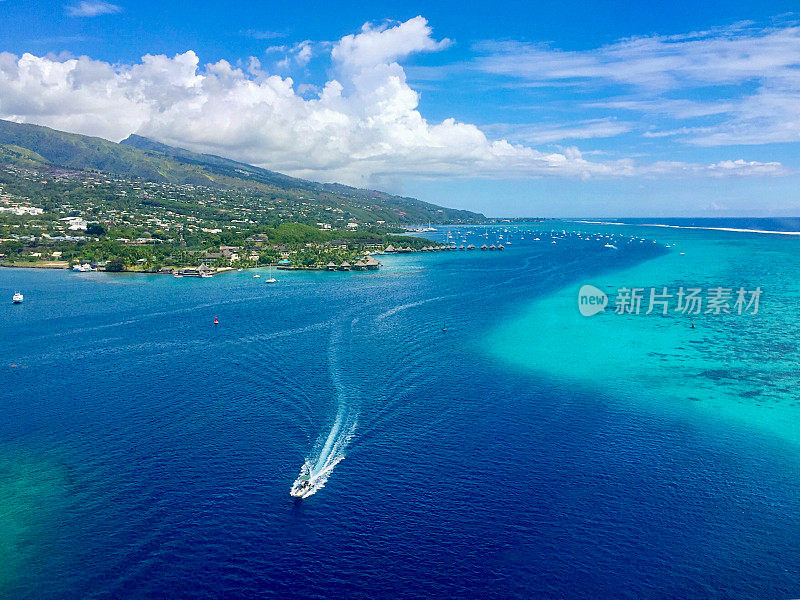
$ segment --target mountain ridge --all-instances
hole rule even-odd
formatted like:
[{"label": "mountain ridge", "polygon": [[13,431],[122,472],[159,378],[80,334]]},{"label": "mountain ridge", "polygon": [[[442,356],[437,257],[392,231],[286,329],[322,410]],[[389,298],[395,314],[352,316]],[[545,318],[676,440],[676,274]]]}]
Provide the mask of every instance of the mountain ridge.
[{"label": "mountain ridge", "polygon": [[[152,182],[249,191],[261,195],[269,195],[329,204],[339,202],[344,206],[352,205],[375,213],[376,220],[404,224],[428,222],[462,222],[484,220],[485,216],[479,213],[443,207],[417,199],[394,195],[380,191],[352,187],[337,183],[320,183],[298,178],[215,155],[203,154],[172,146],[135,134],[118,143],[101,138],[65,132],[39,125],[0,120],[0,162],[70,169],[82,171],[95,170],[110,174]],[[305,198],[304,194],[313,194],[319,198]]]}]

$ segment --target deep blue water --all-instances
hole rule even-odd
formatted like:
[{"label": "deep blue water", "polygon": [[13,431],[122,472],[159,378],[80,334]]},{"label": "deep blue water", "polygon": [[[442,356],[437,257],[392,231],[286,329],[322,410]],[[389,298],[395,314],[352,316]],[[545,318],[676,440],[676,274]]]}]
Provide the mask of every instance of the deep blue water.
[{"label": "deep blue water", "polygon": [[[563,286],[655,258],[667,251],[657,244],[631,244],[613,255],[560,238],[558,244],[513,243],[506,251],[384,257],[381,272],[357,274],[279,274],[280,283],[269,287],[246,271],[203,280],[170,277],[0,270],[0,294],[24,291],[25,304],[0,303],[0,500],[0,557],[12,566],[0,571],[0,596],[12,598],[536,598],[780,598],[800,595],[800,546],[796,448],[786,441],[702,419],[654,411],[603,393],[602,386],[577,388],[510,369],[482,349],[487,332],[527,302]],[[300,502],[287,493],[300,468],[339,416],[353,427],[351,438],[324,488]],[[530,342],[546,351],[547,341],[532,336]]]}]

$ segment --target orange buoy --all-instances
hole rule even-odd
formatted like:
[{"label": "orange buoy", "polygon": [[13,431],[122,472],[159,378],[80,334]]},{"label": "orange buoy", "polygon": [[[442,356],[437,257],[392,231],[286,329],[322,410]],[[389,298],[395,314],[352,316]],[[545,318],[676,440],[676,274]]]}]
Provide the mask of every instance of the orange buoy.
[{"label": "orange buoy", "polygon": [[217,316],[215,316],[214,321],[214,325],[218,325],[219,323]]}]

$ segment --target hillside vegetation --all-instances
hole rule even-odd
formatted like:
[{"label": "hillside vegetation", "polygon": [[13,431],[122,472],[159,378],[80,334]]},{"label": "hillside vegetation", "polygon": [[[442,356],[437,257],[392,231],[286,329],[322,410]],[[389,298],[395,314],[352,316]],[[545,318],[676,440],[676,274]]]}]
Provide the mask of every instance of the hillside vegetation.
[{"label": "hillside vegetation", "polygon": [[413,224],[481,221],[484,215],[443,208],[413,199],[340,185],[310,182],[215,156],[202,155],[133,135],[120,144],[42,127],[0,120],[0,264],[57,263],[86,262],[129,270],[152,270],[167,266],[211,264],[217,267],[249,266],[286,260],[304,267],[351,259],[392,243],[414,249],[433,244],[425,239],[394,236]]}]

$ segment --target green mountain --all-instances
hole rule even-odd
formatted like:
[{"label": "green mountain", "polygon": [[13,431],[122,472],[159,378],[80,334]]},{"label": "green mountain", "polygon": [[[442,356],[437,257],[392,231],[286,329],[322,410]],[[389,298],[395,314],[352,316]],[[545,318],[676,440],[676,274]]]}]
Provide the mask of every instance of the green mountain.
[{"label": "green mountain", "polygon": [[185,184],[228,190],[236,190],[259,199],[267,197],[277,200],[343,207],[356,218],[366,222],[383,220],[388,224],[406,224],[436,222],[460,222],[483,220],[484,216],[473,212],[446,208],[411,198],[396,196],[378,191],[361,189],[338,184],[327,184],[312,182],[216,156],[197,153],[173,147],[134,134],[119,144],[100,138],[68,133],[41,126],[0,120],[0,162],[22,167],[57,168],[78,171],[99,171],[120,177],[156,183]]}]

